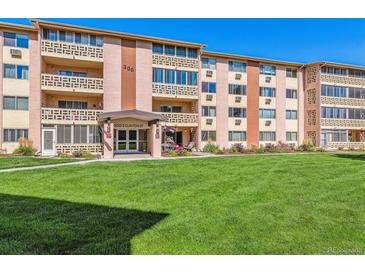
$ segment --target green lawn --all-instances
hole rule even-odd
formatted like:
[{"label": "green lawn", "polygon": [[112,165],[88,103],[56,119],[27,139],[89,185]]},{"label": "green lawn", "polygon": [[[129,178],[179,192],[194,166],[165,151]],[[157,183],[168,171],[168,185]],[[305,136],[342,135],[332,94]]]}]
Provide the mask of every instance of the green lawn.
[{"label": "green lawn", "polygon": [[63,158],[65,159],[47,158],[28,157],[12,156],[1,156],[0,159],[0,169],[4,169],[22,167],[26,167],[44,165],[63,163],[74,161],[75,161],[75,159],[71,159]]},{"label": "green lawn", "polygon": [[104,162],[74,166],[0,174],[0,254],[365,254],[365,154],[328,154],[228,157],[172,160],[166,161]]}]

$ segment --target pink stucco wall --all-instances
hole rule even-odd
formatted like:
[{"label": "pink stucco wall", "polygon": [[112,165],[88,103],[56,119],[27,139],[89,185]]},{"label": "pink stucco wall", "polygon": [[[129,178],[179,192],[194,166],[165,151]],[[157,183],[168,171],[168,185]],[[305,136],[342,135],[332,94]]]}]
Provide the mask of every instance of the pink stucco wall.
[{"label": "pink stucco wall", "polygon": [[121,39],[114,38],[108,37],[104,37],[104,44],[103,48],[104,52],[104,90],[104,108],[103,106],[105,112],[114,111],[121,111],[121,74],[122,61],[121,50]]},{"label": "pink stucco wall", "polygon": [[216,69],[217,73],[216,96],[217,107],[216,112],[216,141],[219,146],[223,148],[223,147],[228,148],[228,60],[221,58],[217,58]]},{"label": "pink stucco wall", "polygon": [[114,156],[113,146],[114,138],[114,125],[112,122],[109,126],[107,123],[104,123],[103,128],[103,158],[108,159],[112,159]]},{"label": "pink stucco wall", "polygon": [[303,82],[304,80],[303,75],[303,71],[298,71],[298,144],[302,144],[304,140],[304,119],[305,115],[304,110],[304,91]]},{"label": "pink stucco wall", "polygon": [[152,111],[152,90],[151,92],[152,86],[152,42],[147,42],[137,41],[136,46],[136,109],[144,111]]},{"label": "pink stucco wall", "polygon": [[281,66],[277,66],[276,83],[276,135],[277,141],[285,142],[286,140],[286,68]]},{"label": "pink stucco wall", "polygon": [[149,139],[150,141],[151,139],[150,151],[151,149],[151,156],[156,158],[161,157],[161,142],[162,134],[161,125],[159,125],[153,124],[152,127],[151,132],[150,130],[151,135]]},{"label": "pink stucco wall", "polygon": [[3,56],[3,33],[4,32],[0,31],[0,149],[2,148],[3,136],[3,120],[2,116],[3,112],[3,105],[2,107],[3,101],[2,97],[3,91],[3,60],[2,62]]},{"label": "pink stucco wall", "polygon": [[33,141],[33,145],[35,149],[41,150],[41,88],[40,84],[41,82],[40,78],[41,72],[41,63],[40,40],[40,33],[31,33],[29,39],[29,120],[29,138]]}]

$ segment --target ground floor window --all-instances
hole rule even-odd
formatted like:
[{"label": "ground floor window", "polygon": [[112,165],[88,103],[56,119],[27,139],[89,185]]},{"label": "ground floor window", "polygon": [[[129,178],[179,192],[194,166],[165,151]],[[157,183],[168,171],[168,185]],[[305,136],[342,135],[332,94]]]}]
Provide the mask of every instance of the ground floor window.
[{"label": "ground floor window", "polygon": [[337,130],[333,129],[335,130],[322,130],[322,134],[321,132],[322,137],[322,141],[323,145],[325,145],[329,142],[347,142],[348,140],[348,135],[347,130]]},{"label": "ground floor window", "polygon": [[264,131],[260,131],[259,133],[259,137],[260,141],[275,141],[276,139],[276,132]]},{"label": "ground floor window", "polygon": [[19,138],[23,137],[24,138],[28,138],[28,129],[4,129],[3,132],[3,142],[17,142]]},{"label": "ground floor window", "polygon": [[286,132],[286,141],[297,141],[297,137],[298,139],[297,134],[298,136],[297,132]]},{"label": "ground floor window", "polygon": [[201,131],[201,139],[202,141],[206,141],[210,140],[212,141],[216,141],[216,131]]},{"label": "ground floor window", "polygon": [[241,142],[246,141],[246,132],[244,131],[229,131],[228,136],[229,134],[229,141]]},{"label": "ground floor window", "polygon": [[57,144],[79,144],[96,143],[100,143],[100,139],[101,141],[99,126],[95,125],[57,125]]}]

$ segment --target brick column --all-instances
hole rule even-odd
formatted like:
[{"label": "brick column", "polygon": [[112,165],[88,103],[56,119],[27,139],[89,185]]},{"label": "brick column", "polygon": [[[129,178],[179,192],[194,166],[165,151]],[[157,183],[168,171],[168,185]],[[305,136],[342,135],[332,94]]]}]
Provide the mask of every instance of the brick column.
[{"label": "brick column", "polygon": [[151,146],[150,144],[151,152],[151,156],[155,158],[157,158],[161,157],[161,142],[162,134],[161,125],[153,124],[152,126],[151,135],[149,139],[151,140]]},{"label": "brick column", "polygon": [[221,148],[225,147],[226,149],[228,146],[228,59],[218,58],[217,61],[217,75],[216,105],[216,142]]},{"label": "brick column", "polygon": [[114,156],[114,152],[113,148],[114,142],[114,125],[112,122],[109,126],[107,123],[104,123],[103,128],[103,158],[108,159],[112,159]]},{"label": "brick column", "polygon": [[286,69],[285,67],[277,66],[276,75],[276,140],[277,142],[281,141],[282,143],[286,142]]},{"label": "brick column", "polygon": [[255,146],[259,146],[259,63],[249,61],[247,65],[247,147]]}]

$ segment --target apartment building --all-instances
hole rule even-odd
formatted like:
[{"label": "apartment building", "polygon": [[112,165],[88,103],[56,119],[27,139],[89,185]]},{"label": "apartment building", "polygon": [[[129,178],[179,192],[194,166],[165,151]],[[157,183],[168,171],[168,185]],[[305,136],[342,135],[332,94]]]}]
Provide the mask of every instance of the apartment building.
[{"label": "apartment building", "polygon": [[180,146],[191,144],[200,149],[210,140],[225,148],[239,143],[245,147],[273,144],[280,142],[299,145],[306,139],[312,139],[317,145],[331,148],[364,146],[365,100],[364,86],[365,78],[365,68],[336,64],[321,63],[303,64],[204,51],[205,46],[201,44],[101,30],[31,19],[32,27],[0,23],[0,151],[12,152],[18,145],[17,141],[21,136],[31,139],[35,148],[43,155],[53,155],[85,150],[111,158],[118,154],[137,153],[150,154],[156,158],[172,142]]}]

